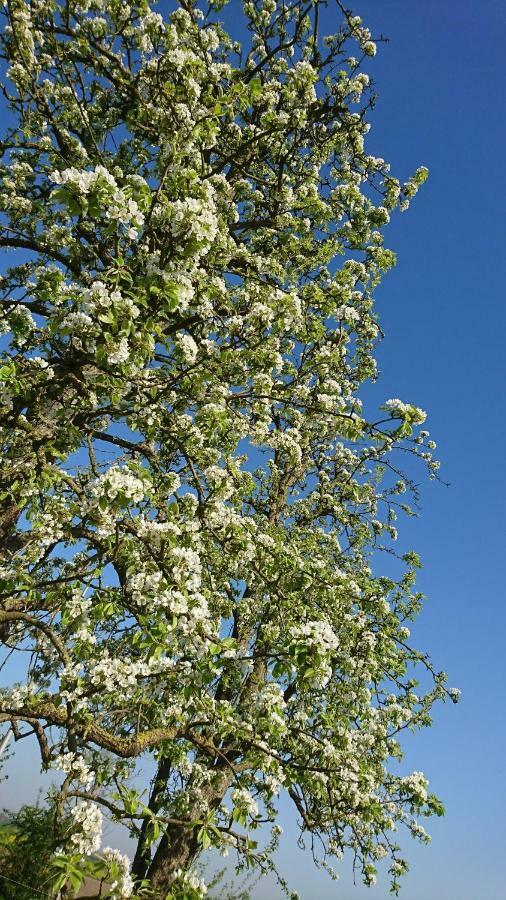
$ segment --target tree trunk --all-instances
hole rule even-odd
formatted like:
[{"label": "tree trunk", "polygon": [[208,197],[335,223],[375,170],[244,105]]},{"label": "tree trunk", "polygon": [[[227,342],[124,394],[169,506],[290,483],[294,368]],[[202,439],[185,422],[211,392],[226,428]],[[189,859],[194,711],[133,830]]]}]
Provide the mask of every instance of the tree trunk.
[{"label": "tree trunk", "polygon": [[[146,818],[143,823],[131,869],[132,874],[136,879],[144,877],[151,861],[151,852],[149,843],[146,839],[150,820]],[[156,815],[160,810],[164,794],[171,769],[171,764],[169,759],[162,759],[159,764],[156,775],[154,780],[148,805],[148,809]]]},{"label": "tree trunk", "polygon": [[180,825],[176,828],[169,828],[159,844],[148,871],[148,880],[157,900],[162,900],[179,874],[189,868],[196,856],[198,848],[197,833],[198,829],[184,829]]},{"label": "tree trunk", "polygon": [[[200,827],[200,823],[192,828],[179,825],[169,827],[158,846],[148,871],[147,877],[154,892],[157,900],[162,900],[180,873],[188,869],[198,854],[199,846],[197,835]],[[215,783],[202,789],[203,800],[189,812],[188,821],[202,820],[208,811],[216,808],[222,801],[234,778],[233,771],[229,767],[216,777]],[[206,802],[206,809],[202,812],[202,802]],[[216,769],[226,764],[221,760]]]}]

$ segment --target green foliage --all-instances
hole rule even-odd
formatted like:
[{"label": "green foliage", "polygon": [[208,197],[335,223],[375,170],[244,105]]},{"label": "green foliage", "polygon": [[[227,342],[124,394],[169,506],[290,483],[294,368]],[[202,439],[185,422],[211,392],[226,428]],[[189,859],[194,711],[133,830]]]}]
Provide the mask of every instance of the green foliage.
[{"label": "green foliage", "polygon": [[0,896],[6,900],[33,900],[40,893],[44,896],[49,896],[49,887],[52,876],[52,864],[55,850],[60,844],[67,822],[55,822],[55,809],[54,804],[23,805],[16,813],[7,812],[8,824],[0,826]]}]

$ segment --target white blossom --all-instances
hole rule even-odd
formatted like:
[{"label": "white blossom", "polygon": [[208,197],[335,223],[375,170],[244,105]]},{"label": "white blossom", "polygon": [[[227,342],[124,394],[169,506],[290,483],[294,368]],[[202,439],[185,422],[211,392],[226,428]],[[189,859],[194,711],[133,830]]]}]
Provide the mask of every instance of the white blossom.
[{"label": "white blossom", "polygon": [[112,862],[119,870],[119,877],[111,881],[109,888],[111,892],[111,896],[117,900],[121,900],[131,897],[134,891],[134,882],[130,874],[130,861],[128,857],[116,849],[105,847],[102,851],[102,857],[109,866]]},{"label": "white blossom", "polygon": [[98,850],[101,842],[103,817],[102,813],[98,805],[91,801],[78,800],[76,804],[71,810],[71,814],[75,830],[72,834],[70,839],[76,850],[80,853],[84,855],[92,854]]}]

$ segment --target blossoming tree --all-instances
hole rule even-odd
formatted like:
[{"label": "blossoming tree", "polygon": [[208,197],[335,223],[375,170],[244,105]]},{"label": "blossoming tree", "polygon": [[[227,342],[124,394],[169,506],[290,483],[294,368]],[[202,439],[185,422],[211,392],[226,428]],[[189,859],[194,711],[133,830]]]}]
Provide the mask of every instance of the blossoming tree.
[{"label": "blossoming tree", "polygon": [[[2,282],[0,568],[0,637],[25,665],[26,678],[0,694],[0,719],[20,739],[32,734],[44,768],[63,770],[59,809],[74,822],[55,860],[57,886],[78,884],[90,867],[108,878],[111,896],[200,897],[205,890],[191,867],[202,849],[234,850],[240,863],[270,869],[281,829],[275,823],[279,791],[291,797],[303,840],[326,867],[348,849],[367,884],[375,882],[377,860],[387,856],[394,890],[406,868],[393,834],[400,824],[425,841],[417,816],[442,812],[420,772],[401,777],[387,762],[400,755],[398,732],[430,723],[431,703],[452,693],[427,656],[410,646],[407,624],[421,603],[413,586],[418,557],[407,552],[398,579],[383,575],[376,548],[396,537],[393,522],[410,484],[398,474],[397,455],[412,454],[436,471],[422,410],[395,398],[372,419],[364,414],[356,391],[375,374],[374,349],[379,333],[371,292],[395,261],[381,234],[392,210],[406,207],[427,173],[421,168],[404,185],[363,144],[373,98],[361,63],[377,49],[359,17],[334,4],[335,34],[320,35],[321,0],[245,0],[239,45],[219,23],[222,0],[200,10],[194,0],[181,0],[156,13],[145,0],[7,0],[1,43],[8,113],[1,142],[0,247],[8,249]],[[103,813],[126,826],[137,843],[133,863],[107,847],[97,861]],[[432,684],[415,694],[417,671],[429,672]]]}]

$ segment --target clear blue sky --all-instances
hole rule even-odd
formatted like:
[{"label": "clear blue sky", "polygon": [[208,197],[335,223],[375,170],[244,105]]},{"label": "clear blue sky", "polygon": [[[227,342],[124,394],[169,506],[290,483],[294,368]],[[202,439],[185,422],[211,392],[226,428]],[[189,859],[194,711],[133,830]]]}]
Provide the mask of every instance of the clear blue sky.
[{"label": "clear blue sky", "polygon": [[[407,177],[419,165],[427,165],[431,175],[408,212],[395,217],[388,231],[388,245],[398,252],[398,265],[376,294],[386,339],[380,350],[381,376],[377,398],[400,397],[426,408],[448,488],[428,481],[423,491],[423,508],[420,520],[399,523],[400,544],[420,551],[424,564],[419,583],[429,601],[413,632],[418,645],[430,649],[434,660],[463,691],[461,705],[438,708],[433,729],[407,740],[407,764],[425,771],[447,808],[446,818],[427,824],[434,840],[428,848],[405,842],[412,868],[401,895],[404,900],[506,900],[506,875],[500,861],[506,845],[505,806],[506,739],[504,652],[506,625],[504,578],[506,409],[504,370],[506,331],[506,233],[505,224],[506,172],[505,65],[506,5],[502,0],[358,0],[354,7],[374,33],[389,37],[369,66],[379,94],[369,144],[371,151],[390,160],[394,174]],[[294,833],[291,810],[282,807],[286,840],[279,858],[280,868],[305,900],[385,900],[389,895],[385,880],[372,890],[354,886],[345,863],[338,884],[312,869],[311,861],[287,839]],[[9,765],[10,781],[1,787],[1,806],[34,799],[36,774],[27,748],[20,747]],[[255,900],[279,900],[281,893],[267,882],[255,890]],[[332,0],[326,15],[331,31]]]}]

